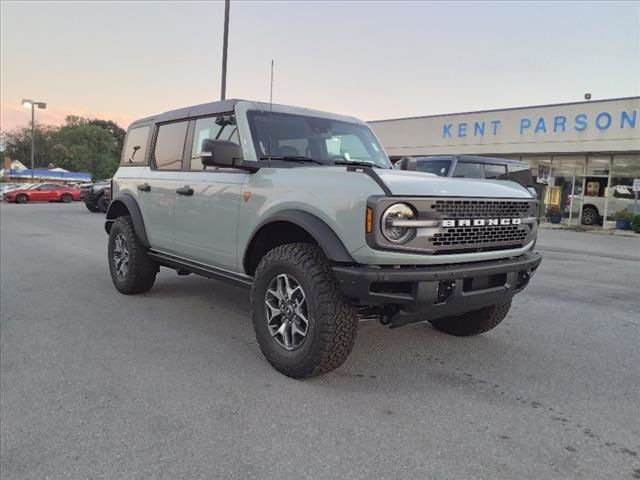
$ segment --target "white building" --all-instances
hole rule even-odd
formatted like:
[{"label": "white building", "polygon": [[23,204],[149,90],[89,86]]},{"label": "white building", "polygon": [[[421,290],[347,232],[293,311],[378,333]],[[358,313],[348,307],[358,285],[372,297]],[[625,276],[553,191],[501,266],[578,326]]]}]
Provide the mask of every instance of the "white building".
[{"label": "white building", "polygon": [[369,122],[392,160],[405,156],[470,154],[520,159],[528,162],[536,179],[550,185],[546,197],[547,202],[561,205],[576,218],[583,208],[595,208],[600,216],[605,216],[621,205],[619,200],[626,196],[631,200],[630,187],[634,178],[640,178],[640,97],[624,98],[526,107],[384,120]]}]

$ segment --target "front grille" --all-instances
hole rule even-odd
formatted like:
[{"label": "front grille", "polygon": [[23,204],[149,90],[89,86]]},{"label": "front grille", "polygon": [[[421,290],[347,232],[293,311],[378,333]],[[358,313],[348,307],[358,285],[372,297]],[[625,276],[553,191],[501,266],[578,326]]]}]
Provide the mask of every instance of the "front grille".
[{"label": "front grille", "polygon": [[456,246],[456,248],[462,248],[470,246],[480,246],[499,243],[504,244],[515,244],[522,243],[525,239],[529,230],[519,225],[510,225],[508,226],[457,227],[443,228],[443,232],[436,233],[428,239],[434,247],[451,246]]},{"label": "front grille", "polygon": [[[458,225],[450,227],[441,227],[427,236],[427,243],[435,254],[445,254],[503,249],[520,248],[529,241],[529,237],[532,232],[532,225],[521,220],[536,217],[536,201],[532,200],[467,199],[438,199],[431,201],[428,210],[435,213],[440,220],[471,220],[471,225]],[[488,225],[488,219],[519,219],[522,223],[514,225]],[[487,221],[487,225],[473,225],[475,219],[483,219]]]},{"label": "front grille", "polygon": [[475,218],[504,217],[517,218],[527,216],[530,209],[531,202],[527,201],[487,200],[437,200],[431,205],[431,209],[438,213],[444,218]]}]

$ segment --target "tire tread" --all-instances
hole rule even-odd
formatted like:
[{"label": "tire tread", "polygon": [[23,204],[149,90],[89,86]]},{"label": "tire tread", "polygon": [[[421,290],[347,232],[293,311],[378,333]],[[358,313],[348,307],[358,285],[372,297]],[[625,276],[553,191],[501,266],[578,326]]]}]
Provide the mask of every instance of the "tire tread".
[{"label": "tire tread", "polygon": [[256,298],[256,280],[251,291],[251,313],[258,342],[263,353],[274,368],[287,376],[295,378],[303,378],[321,375],[337,368],[342,365],[352,350],[356,335],[358,320],[355,308],[344,300],[329,263],[321,249],[314,245],[303,243],[294,243],[277,246],[264,256],[255,272],[255,279],[259,279],[269,265],[274,262],[281,261],[291,262],[305,273],[306,281],[311,285],[312,291],[307,293],[308,300],[315,303],[315,320],[314,343],[309,354],[301,364],[289,365],[270,355],[266,341],[273,342],[270,338],[263,338],[256,327],[256,322],[264,320],[261,315],[257,317],[255,307],[262,308],[262,298]]},{"label": "tire tread", "polygon": [[[135,294],[144,293],[150,290],[153,286],[159,268],[157,263],[151,260],[147,254],[146,249],[138,239],[130,216],[121,216],[116,219],[112,226],[109,239],[109,265],[112,278],[114,285],[118,291],[124,294]],[[115,274],[111,254],[115,237],[118,232],[122,232],[126,236],[129,252],[129,274],[124,281],[119,280]]]}]

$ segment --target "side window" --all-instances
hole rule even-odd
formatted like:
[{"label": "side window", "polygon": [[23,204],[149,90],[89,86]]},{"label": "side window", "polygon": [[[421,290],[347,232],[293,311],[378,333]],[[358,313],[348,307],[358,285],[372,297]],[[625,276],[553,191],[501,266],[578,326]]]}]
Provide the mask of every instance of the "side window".
[{"label": "side window", "polygon": [[121,160],[121,164],[126,165],[135,165],[146,164],[146,151],[149,134],[151,129],[148,125],[144,127],[132,128],[127,133],[125,145],[123,149]]},{"label": "side window", "polygon": [[161,125],[159,127],[154,150],[155,168],[162,170],[180,170],[181,168],[188,123],[187,121],[179,122]]},{"label": "side window", "polygon": [[484,166],[485,178],[488,179],[504,180],[507,179],[507,172],[506,165],[490,164],[485,164]]},{"label": "side window", "polygon": [[481,165],[477,163],[463,162],[458,162],[456,166],[455,171],[453,177],[458,178],[475,178],[477,179],[484,178],[482,172]]},{"label": "side window", "polygon": [[525,186],[533,186],[534,184],[532,175],[531,170],[528,165],[508,164],[507,168],[508,170],[509,179],[517,182]]},{"label": "side window", "polygon": [[217,139],[230,141],[239,145],[239,139],[236,125],[221,121],[224,117],[213,117],[201,118],[196,120],[191,148],[191,170],[201,170],[204,168],[201,160],[202,145],[204,140],[209,139]]},{"label": "side window", "polygon": [[443,177],[447,176],[449,169],[450,165],[450,161],[446,160],[425,160],[421,161],[417,160],[417,170],[422,172],[431,173]]}]

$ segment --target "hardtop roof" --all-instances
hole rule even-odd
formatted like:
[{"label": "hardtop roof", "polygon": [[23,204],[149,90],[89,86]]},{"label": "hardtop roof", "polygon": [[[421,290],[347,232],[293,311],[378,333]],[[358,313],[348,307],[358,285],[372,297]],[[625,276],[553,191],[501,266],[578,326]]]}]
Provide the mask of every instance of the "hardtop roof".
[{"label": "hardtop roof", "polygon": [[233,111],[235,104],[241,100],[238,99],[230,99],[219,101],[189,106],[142,118],[134,121],[129,128],[150,124],[160,123],[175,120],[196,116],[213,115],[226,112]]},{"label": "hardtop roof", "polygon": [[[270,106],[269,103],[240,99],[229,99],[222,101],[210,102],[181,108],[139,119],[132,122],[129,128],[132,128],[200,116],[208,116],[233,111],[235,106],[239,102],[247,102],[253,104],[256,108],[268,110]],[[274,111],[285,109],[300,114],[315,115],[320,115],[344,121],[350,121],[364,124],[364,122],[354,117],[311,109],[303,107],[297,107],[279,104],[273,104]]]}]

